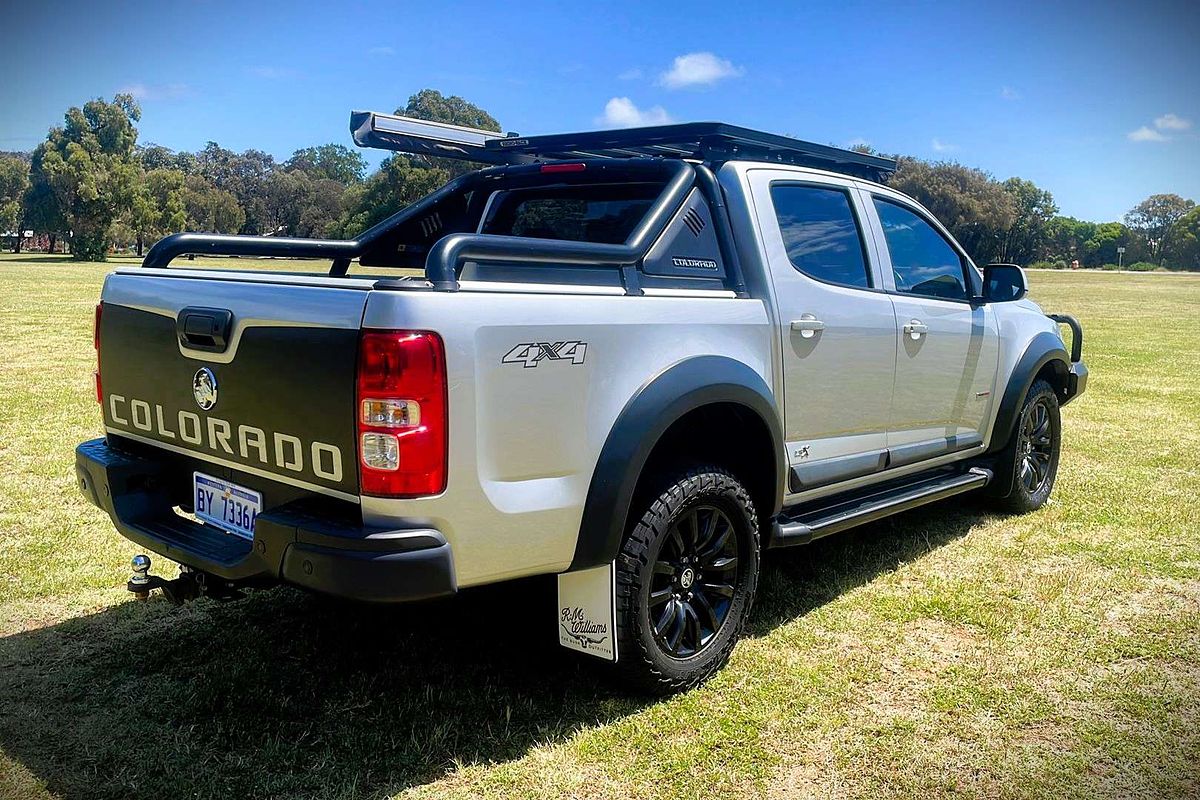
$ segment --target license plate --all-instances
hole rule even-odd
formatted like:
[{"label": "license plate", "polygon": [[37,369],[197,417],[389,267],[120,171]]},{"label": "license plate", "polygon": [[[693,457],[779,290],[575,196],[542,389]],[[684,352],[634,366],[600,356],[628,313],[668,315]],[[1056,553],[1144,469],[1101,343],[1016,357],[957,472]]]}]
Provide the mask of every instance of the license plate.
[{"label": "license plate", "polygon": [[246,539],[253,539],[255,520],[262,510],[262,497],[260,493],[199,472],[194,472],[194,513],[197,518],[228,532]]}]

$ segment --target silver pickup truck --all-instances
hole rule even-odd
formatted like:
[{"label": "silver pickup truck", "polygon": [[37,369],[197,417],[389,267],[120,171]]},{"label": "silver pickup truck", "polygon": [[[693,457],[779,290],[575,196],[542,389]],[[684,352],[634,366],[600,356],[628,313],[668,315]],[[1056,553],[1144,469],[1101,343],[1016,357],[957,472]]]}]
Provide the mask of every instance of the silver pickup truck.
[{"label": "silver pickup truck", "polygon": [[[1027,298],[1024,273],[1012,264],[977,267],[937,220],[912,199],[886,187],[892,161],[715,122],[525,138],[360,111],[350,121],[358,145],[483,164],[349,242],[182,234],[159,241],[140,266],[109,274],[96,312],[97,390],[106,437],[78,445],[79,487],[133,543],[183,565],[175,580],[151,576],[147,556],[135,557],[131,591],[223,597],[255,585],[282,583],[366,601],[411,601],[524,576],[558,574],[558,608],[533,613],[533,624],[553,626],[562,645],[613,662],[613,670],[640,686],[667,692],[696,684],[725,663],[750,613],[764,550],[796,545],[932,501],[974,491],[1017,513],[1040,508],[1052,491],[1060,454],[1060,409],[1085,387],[1081,327],[1070,317],[1048,317]],[[182,254],[327,258],[328,274],[167,267]]]}]

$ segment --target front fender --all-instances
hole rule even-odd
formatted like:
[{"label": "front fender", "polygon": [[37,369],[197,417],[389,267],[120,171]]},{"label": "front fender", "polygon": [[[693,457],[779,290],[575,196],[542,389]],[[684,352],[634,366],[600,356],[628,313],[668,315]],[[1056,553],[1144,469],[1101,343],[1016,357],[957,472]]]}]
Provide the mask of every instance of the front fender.
[{"label": "front fender", "polygon": [[991,441],[988,454],[998,453],[1008,445],[1015,429],[1023,402],[1036,377],[1046,365],[1051,363],[1061,386],[1065,387],[1069,370],[1069,356],[1061,340],[1054,332],[1042,331],[1032,338],[1008,379],[992,430]]},{"label": "front fender", "polygon": [[608,563],[615,558],[624,534],[633,495],[644,467],[658,441],[671,425],[689,412],[713,403],[734,403],[753,413],[766,425],[774,445],[776,493],[772,515],[782,506],[786,456],[778,411],[773,395],[762,376],[744,363],[723,356],[699,356],[676,363],[643,385],[626,404],[609,433],[596,464],[585,503],[579,536],[570,570],[584,569]]}]

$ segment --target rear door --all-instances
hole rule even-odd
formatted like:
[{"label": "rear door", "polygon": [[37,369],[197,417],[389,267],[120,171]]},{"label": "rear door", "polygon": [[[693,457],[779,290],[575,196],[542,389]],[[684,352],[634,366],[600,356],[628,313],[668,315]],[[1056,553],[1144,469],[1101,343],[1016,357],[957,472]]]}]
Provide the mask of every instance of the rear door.
[{"label": "rear door", "polygon": [[868,255],[859,196],[852,183],[832,177],[780,170],[751,170],[748,175],[777,305],[782,355],[785,435],[791,466],[789,489],[793,494],[880,471],[886,465],[887,431],[896,356],[895,321],[890,297],[879,287],[879,276]]},{"label": "rear door", "polygon": [[867,192],[876,229],[885,284],[892,290],[896,317],[897,363],[889,432],[890,466],[900,466],[979,447],[995,399],[993,392],[998,360],[998,336],[995,317],[989,306],[973,304],[978,277],[966,256],[926,214],[900,197]]},{"label": "rear door", "polygon": [[184,457],[195,469],[267,493],[268,502],[309,493],[358,502],[355,411],[357,341],[371,282],[340,279],[336,282],[288,283],[285,275],[256,280],[245,274],[202,273],[128,270],[109,276],[103,295],[99,353],[104,423],[108,434]]}]

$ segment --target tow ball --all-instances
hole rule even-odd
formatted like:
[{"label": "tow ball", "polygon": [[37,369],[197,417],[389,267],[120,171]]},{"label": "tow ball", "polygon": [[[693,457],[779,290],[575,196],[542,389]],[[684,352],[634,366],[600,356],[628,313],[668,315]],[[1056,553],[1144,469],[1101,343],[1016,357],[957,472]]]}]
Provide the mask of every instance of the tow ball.
[{"label": "tow ball", "polygon": [[151,591],[158,589],[172,603],[178,605],[205,595],[214,599],[238,599],[244,595],[231,583],[218,579],[205,573],[182,566],[178,577],[171,580],[149,574],[152,564],[151,560],[146,554],[137,554],[131,560],[132,574],[127,583],[127,588],[139,601],[148,599]]}]

